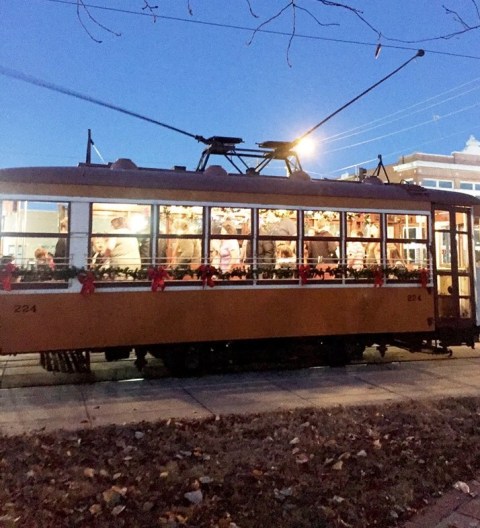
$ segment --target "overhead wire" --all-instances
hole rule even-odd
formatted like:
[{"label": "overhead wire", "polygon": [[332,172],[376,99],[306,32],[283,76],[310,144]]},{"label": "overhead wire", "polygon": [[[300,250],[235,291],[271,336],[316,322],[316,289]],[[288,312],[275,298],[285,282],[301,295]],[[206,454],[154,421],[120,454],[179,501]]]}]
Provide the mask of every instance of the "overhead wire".
[{"label": "overhead wire", "polygon": [[[424,100],[392,113],[341,133],[321,139],[321,144],[327,144],[339,140],[344,140],[353,136],[366,133],[370,131],[422,112],[439,105],[445,103],[474,91],[480,89],[480,84],[459,92],[449,97],[444,97],[478,82],[480,77],[471,80],[437,94]],[[455,110],[443,115],[434,116],[428,120],[400,130],[395,131],[360,142],[356,143],[351,143],[337,149],[324,150],[325,154],[353,148],[357,146],[382,140],[387,137],[402,133],[411,129],[416,128],[430,124],[457,114],[471,110],[480,105],[474,104]],[[340,173],[353,168],[378,161],[376,156],[374,158],[363,160],[341,168],[330,171],[331,174]],[[450,137],[457,136],[461,132],[457,131],[456,132],[422,142],[416,147],[437,142]],[[393,152],[383,154],[384,159],[402,152],[402,150],[398,150]],[[422,105],[424,106],[411,112],[407,112]],[[427,104],[440,98],[443,98],[432,104]],[[472,132],[472,128],[465,130],[463,132]],[[402,115],[393,119],[388,119],[389,117]],[[377,125],[370,127],[371,123],[377,123]],[[309,170],[313,175],[315,172]]]},{"label": "overhead wire", "polygon": [[400,110],[388,114],[388,115],[372,120],[362,125],[357,126],[345,131],[323,138],[321,143],[330,143],[344,139],[388,125],[424,111],[435,107],[455,99],[472,92],[480,89],[480,84],[469,89],[418,109],[408,113],[408,111],[453,92],[469,84],[479,81],[480,77],[473,80],[421,101]]},{"label": "overhead wire", "polygon": [[323,119],[318,123],[299,136],[291,142],[292,146],[299,143],[305,138],[327,122],[332,118],[357,101],[362,97],[393,76],[398,72],[407,66],[407,65],[418,57],[423,57],[425,54],[424,50],[417,50],[416,54],[394,70],[349,101]]},{"label": "overhead wire", "polygon": [[[243,31],[291,37],[293,33],[284,31],[262,28],[257,28],[231,24],[171,16],[154,13],[137,11],[133,10],[96,5],[83,2],[83,5],[89,9],[96,9],[130,15],[149,17],[153,19],[159,19],[177,22],[208,26]],[[378,48],[378,41],[373,43],[347,39],[343,39],[298,33],[295,33],[294,37],[303,39],[327,41],[331,42],[356,45]],[[424,48],[425,52],[432,54],[442,55],[461,58],[480,60],[480,56],[463,54]],[[385,43],[382,42],[382,48],[387,49],[409,50],[416,51],[419,47],[411,46],[403,46]],[[48,2],[78,6],[76,0],[42,0]]]},{"label": "overhead wire", "polygon": [[[468,129],[456,130],[448,134],[444,134],[439,137],[437,137],[420,142],[418,142],[414,145],[410,147],[404,147],[388,152],[383,152],[382,155],[384,161],[396,155],[403,154],[407,151],[414,151],[418,152],[419,147],[439,142],[452,137],[458,137],[459,134],[471,134],[477,130],[480,130],[480,125],[475,127],[469,127]],[[372,163],[377,162],[378,156],[373,157],[373,158],[362,160],[340,168],[328,170],[330,175],[334,174],[343,173],[349,170]],[[421,126],[435,122],[435,118],[431,120],[415,126]],[[307,169],[309,173],[314,173],[308,169]],[[394,135],[393,133],[388,135]],[[353,149],[353,146],[349,147]],[[443,117],[448,117],[447,115]]]},{"label": "overhead wire", "polygon": [[206,139],[202,135],[193,134],[189,132],[149,117],[113,104],[81,93],[35,77],[24,73],[17,70],[0,65],[0,75],[12,78],[56,92],[95,104],[142,120],[168,129],[197,140],[197,141],[205,143]]},{"label": "overhead wire", "polygon": [[[406,147],[382,154],[383,159],[386,160],[391,157],[397,155],[404,153],[406,151],[418,151],[418,148],[430,144],[446,139],[457,136],[461,133],[470,133],[476,130],[480,130],[480,125],[476,128],[472,129],[470,128],[456,131],[436,138],[423,141],[410,147]],[[338,169],[332,170],[328,173],[333,174],[340,173],[378,161],[378,155],[373,158],[360,161]]]},{"label": "overhead wire", "polygon": [[433,117],[433,118],[402,129],[387,133],[380,136],[352,144],[340,147],[334,149],[326,150],[325,153],[333,153],[352,148],[376,141],[418,128],[439,120],[467,111],[480,106],[480,102],[448,113],[441,116]]},{"label": "overhead wire", "polygon": [[[398,111],[360,126],[326,138],[321,142],[329,143],[361,134],[395,122],[471,92],[480,88],[475,87],[426,107],[407,114],[401,117],[395,117],[410,109],[415,108],[424,103],[442,96],[477,81],[478,78],[439,94],[422,102],[412,105],[406,109]],[[13,77],[76,97],[134,116],[195,138],[200,141],[204,138],[147,117],[75,92],[34,78],[0,66],[0,74]],[[246,31],[253,31],[270,34],[289,36],[291,33],[262,28],[257,29],[236,25],[182,18],[116,8],[84,3],[87,8],[116,12],[128,15],[146,16],[178,22],[189,23]],[[433,118],[421,123],[363,141],[326,151],[326,153],[336,152],[369,143],[429,124],[437,119]],[[295,34],[296,37],[317,40],[321,40],[369,46],[376,46],[378,43],[373,43],[300,34]],[[426,50],[430,53],[473,59],[480,59],[480,57],[433,50]],[[478,106],[477,104],[437,117],[442,119]],[[55,3],[73,5],[78,5],[75,0],[43,0]],[[386,48],[414,50],[414,47],[383,44],[381,46]]]}]

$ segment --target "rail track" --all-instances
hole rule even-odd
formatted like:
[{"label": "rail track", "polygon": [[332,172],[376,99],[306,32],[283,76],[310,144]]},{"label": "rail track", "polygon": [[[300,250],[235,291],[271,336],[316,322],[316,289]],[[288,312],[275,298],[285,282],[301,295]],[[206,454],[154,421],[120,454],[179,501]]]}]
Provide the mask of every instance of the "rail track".
[{"label": "rail track", "polygon": [[[102,353],[93,353],[63,352],[58,354],[48,353],[41,357],[37,354],[30,354],[0,357],[0,388],[28,387],[41,385],[45,386],[61,384],[93,383],[104,381],[126,381],[139,378],[150,379],[167,378],[173,376],[161,360],[147,355],[147,363],[141,371],[137,368],[135,362],[135,355],[131,353],[130,358],[112,362],[106,362]],[[215,373],[227,374],[233,372],[263,371],[270,370],[288,370],[310,368],[330,368],[317,357],[310,354],[288,353],[277,355],[276,361],[272,361],[271,351],[258,357],[239,363],[225,361],[221,366],[207,367],[193,373],[197,375]],[[480,348],[472,349],[468,347],[452,347],[452,355],[421,352],[411,353],[392,346],[383,357],[375,347],[366,349],[362,359],[352,361],[352,365],[360,365],[364,364],[427,361],[439,361],[472,358],[480,358]]]}]

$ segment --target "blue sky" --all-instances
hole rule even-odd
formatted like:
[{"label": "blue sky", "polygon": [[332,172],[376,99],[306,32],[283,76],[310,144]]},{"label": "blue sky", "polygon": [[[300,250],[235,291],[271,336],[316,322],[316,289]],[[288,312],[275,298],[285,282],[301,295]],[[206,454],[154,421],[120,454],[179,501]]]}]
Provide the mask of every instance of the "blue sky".
[{"label": "blue sky", "polygon": [[[315,177],[337,177],[356,166],[374,167],[379,153],[387,164],[415,151],[446,154],[463,149],[470,133],[480,138],[480,52],[478,48],[479,29],[456,38],[408,44],[379,38],[383,46],[379,58],[373,57],[379,37],[356,17],[345,11],[322,7],[314,0],[301,0],[297,3],[324,21],[340,25],[320,27],[305,11],[297,11],[296,30],[300,36],[293,39],[287,58],[288,35],[259,32],[249,45],[253,32],[226,26],[253,28],[288,3],[275,0],[249,0],[258,19],[251,17],[246,0],[156,0],[157,14],[175,18],[150,18],[142,0],[88,0],[89,12],[97,21],[122,35],[118,37],[98,26],[81,10],[84,25],[99,44],[89,36],[77,18],[75,0],[70,3],[45,0],[1,0],[0,5],[0,65],[150,117],[193,134],[243,137],[243,147],[253,148],[258,141],[294,139],[413,56],[419,47],[427,50],[425,57],[418,59],[312,134],[316,144],[314,155],[302,158],[303,167]],[[195,168],[203,147],[194,140],[171,131],[95,105],[0,75],[0,167],[74,165],[84,160],[87,130],[91,128],[95,145],[107,162],[126,156],[142,166],[171,168],[174,164]],[[386,36],[409,41],[433,37],[461,29],[452,16],[445,15],[442,4],[453,7],[472,25],[480,23],[473,1],[353,0],[348,4],[363,9],[365,18]],[[264,27],[270,31],[290,33],[293,18],[288,13]],[[282,167],[271,166],[273,173],[282,173]]]}]

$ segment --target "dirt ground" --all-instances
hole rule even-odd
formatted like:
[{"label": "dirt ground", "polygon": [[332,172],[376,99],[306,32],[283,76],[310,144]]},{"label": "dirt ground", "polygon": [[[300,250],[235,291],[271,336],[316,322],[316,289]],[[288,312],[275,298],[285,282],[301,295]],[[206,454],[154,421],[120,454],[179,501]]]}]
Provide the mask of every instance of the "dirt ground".
[{"label": "dirt ground", "polygon": [[479,474],[480,466],[480,397],[363,407],[305,410],[246,416],[227,416],[195,421],[165,421],[124,426],[113,426],[75,432],[62,431],[0,438],[0,526],[30,528],[43,527],[197,527],[242,528],[274,526],[278,528],[389,527],[398,526],[458,481],[467,481]]}]

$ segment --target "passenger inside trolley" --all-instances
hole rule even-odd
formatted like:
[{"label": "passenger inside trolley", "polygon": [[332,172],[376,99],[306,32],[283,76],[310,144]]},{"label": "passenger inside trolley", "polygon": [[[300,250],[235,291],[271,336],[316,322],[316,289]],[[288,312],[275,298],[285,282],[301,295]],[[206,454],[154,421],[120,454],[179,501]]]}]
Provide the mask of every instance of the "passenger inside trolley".
[{"label": "passenger inside trolley", "polygon": [[138,239],[133,236],[120,236],[130,234],[131,232],[125,217],[118,217],[111,220],[111,224],[113,228],[119,236],[112,236],[108,241],[106,251],[106,256],[110,261],[110,265],[115,268],[128,268],[133,270],[141,268],[141,260]]}]

